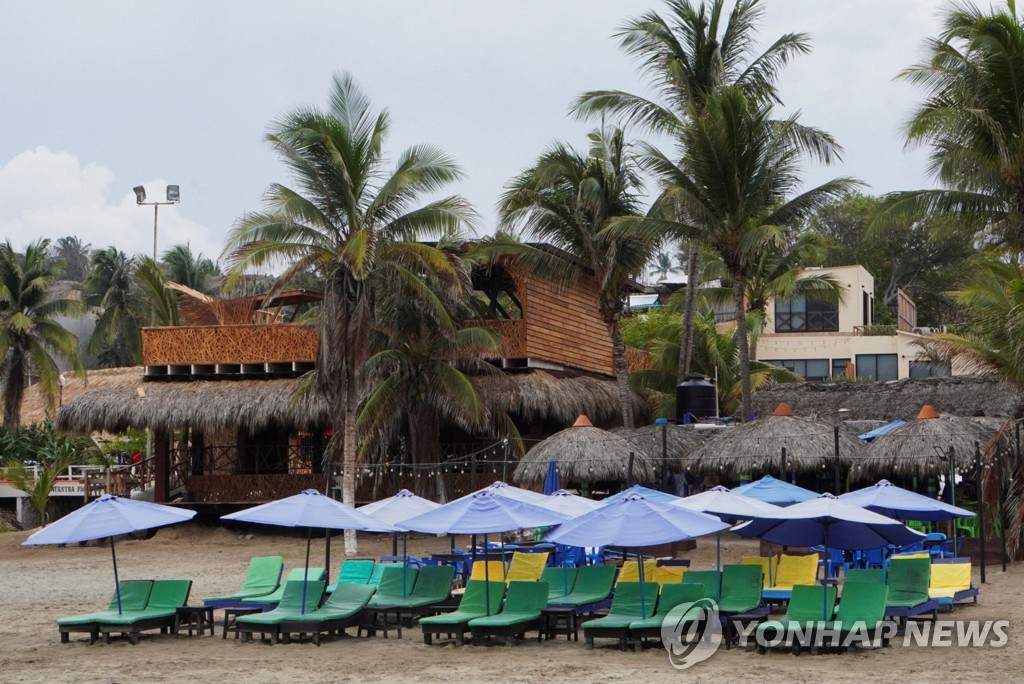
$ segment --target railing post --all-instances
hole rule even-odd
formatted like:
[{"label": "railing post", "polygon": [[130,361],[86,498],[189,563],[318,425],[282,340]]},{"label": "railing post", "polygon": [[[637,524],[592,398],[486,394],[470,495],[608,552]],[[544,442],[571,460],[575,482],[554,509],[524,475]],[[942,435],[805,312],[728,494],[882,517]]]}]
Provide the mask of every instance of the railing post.
[{"label": "railing post", "polygon": [[164,503],[168,501],[169,495],[170,456],[169,437],[166,433],[162,432],[154,432],[154,502],[159,503]]}]

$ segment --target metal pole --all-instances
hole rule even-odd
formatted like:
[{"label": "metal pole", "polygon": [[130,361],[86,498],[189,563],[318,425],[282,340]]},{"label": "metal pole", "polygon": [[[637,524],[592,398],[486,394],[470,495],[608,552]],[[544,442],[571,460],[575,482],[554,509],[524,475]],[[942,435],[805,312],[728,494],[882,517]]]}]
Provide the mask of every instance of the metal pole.
[{"label": "metal pole", "polygon": [[304,615],[305,611],[308,582],[309,578],[308,575],[312,528],[307,526],[307,544],[305,562],[303,587],[300,613]]},{"label": "metal pole", "polygon": [[985,536],[984,497],[984,487],[981,460],[980,444],[975,441],[975,482],[978,501],[978,511],[979,523],[978,527],[980,551],[980,579],[981,583],[986,583],[986,559]]},{"label": "metal pole", "polygon": [[668,490],[667,447],[667,422],[662,425],[662,460],[661,464],[662,472],[662,484],[663,490]]},{"label": "metal pole", "polygon": [[474,452],[471,456],[471,490],[475,492],[477,489],[477,476],[476,459],[476,455]]},{"label": "metal pole", "polygon": [[113,565],[115,582],[115,590],[118,607],[118,615],[122,614],[122,602],[119,584],[116,556],[114,545],[114,537],[110,536],[110,542]]},{"label": "metal pole", "polygon": [[836,496],[840,495],[841,484],[839,462],[840,455],[839,454],[840,448],[839,427],[834,425],[834,478],[835,490],[834,492]]},{"label": "metal pole", "polygon": [[154,202],[154,219],[153,242],[153,260],[156,261],[157,259],[157,237],[158,215],[158,210],[159,204]]}]

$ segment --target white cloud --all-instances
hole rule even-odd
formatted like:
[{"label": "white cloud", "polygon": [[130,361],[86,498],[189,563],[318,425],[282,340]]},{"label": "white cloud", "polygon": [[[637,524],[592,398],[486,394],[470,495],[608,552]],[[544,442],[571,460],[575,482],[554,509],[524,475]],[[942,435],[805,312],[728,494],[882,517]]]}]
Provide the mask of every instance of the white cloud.
[{"label": "white cloud", "polygon": [[[0,234],[19,248],[29,241],[42,237],[54,239],[67,235],[76,235],[96,249],[112,245],[128,253],[152,254],[153,226],[153,208],[136,206],[134,193],[129,192],[111,199],[111,188],[115,179],[113,171],[96,164],[83,164],[76,156],[67,152],[53,152],[44,145],[18,154],[0,166]],[[158,248],[161,253],[171,245],[188,242],[194,251],[216,258],[222,247],[207,228],[183,216],[177,206],[164,206],[159,209]],[[159,178],[145,183],[151,198],[162,198],[166,183]]]}]

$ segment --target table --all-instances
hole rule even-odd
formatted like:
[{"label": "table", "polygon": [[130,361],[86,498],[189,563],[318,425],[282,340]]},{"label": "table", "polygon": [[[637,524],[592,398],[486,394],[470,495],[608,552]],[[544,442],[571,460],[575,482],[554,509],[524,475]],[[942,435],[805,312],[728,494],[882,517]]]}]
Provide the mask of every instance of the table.
[{"label": "table", "polygon": [[208,628],[211,636],[215,634],[212,606],[183,606],[176,608],[173,632],[176,638],[182,636],[181,629],[187,627],[188,636],[192,636],[194,629],[201,637]]},{"label": "table", "polygon": [[576,611],[576,607],[571,605],[563,605],[561,606],[549,606],[542,611],[542,630],[545,638],[549,640],[554,638],[558,635],[566,635],[568,640],[578,642],[578,623]]},{"label": "table", "polygon": [[[238,617],[262,612],[262,608],[246,607],[228,607],[224,609],[225,613],[223,626],[222,639],[226,639],[228,631],[234,626]],[[238,628],[234,629],[235,639],[239,638]]]}]

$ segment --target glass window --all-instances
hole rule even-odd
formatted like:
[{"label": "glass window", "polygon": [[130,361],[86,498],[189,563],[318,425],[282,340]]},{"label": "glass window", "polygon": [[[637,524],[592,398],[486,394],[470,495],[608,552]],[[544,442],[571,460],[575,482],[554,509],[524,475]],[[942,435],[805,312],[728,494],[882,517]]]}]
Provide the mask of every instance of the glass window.
[{"label": "glass window", "polygon": [[910,377],[914,378],[935,377],[947,377],[951,375],[950,363],[934,363],[927,361],[917,361],[910,361],[909,366]]},{"label": "glass window", "polygon": [[884,380],[894,380],[898,378],[898,358],[896,354],[869,354],[856,356],[856,376],[860,379],[886,381]]},{"label": "glass window", "polygon": [[791,359],[789,360],[766,360],[764,362],[785,368],[799,375],[809,381],[819,381],[827,379],[829,368],[829,359],[812,359],[808,360],[800,359]]},{"label": "glass window", "polygon": [[846,375],[847,367],[850,362],[850,359],[833,359],[831,373],[832,377],[841,377]]},{"label": "glass window", "polygon": [[833,332],[838,331],[838,311],[835,303],[831,302],[808,298],[798,295],[789,300],[777,299],[775,305],[775,332]]}]

